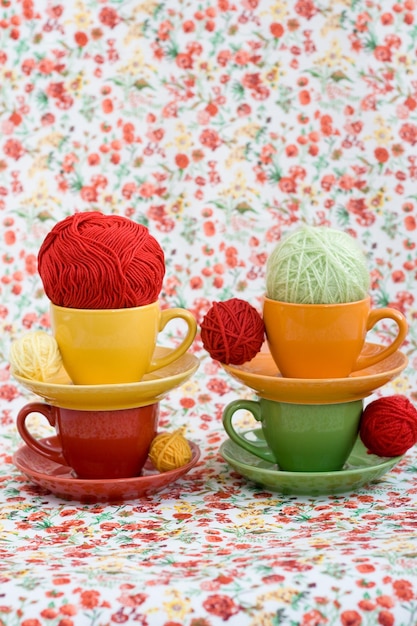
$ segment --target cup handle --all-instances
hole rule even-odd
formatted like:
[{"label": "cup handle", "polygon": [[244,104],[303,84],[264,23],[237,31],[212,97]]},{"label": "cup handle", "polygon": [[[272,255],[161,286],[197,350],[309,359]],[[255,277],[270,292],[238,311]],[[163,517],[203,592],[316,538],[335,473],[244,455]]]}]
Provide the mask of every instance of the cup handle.
[{"label": "cup handle", "polygon": [[17,418],[17,428],[20,435],[27,445],[33,450],[44,457],[57,463],[67,465],[62,453],[62,449],[59,447],[47,446],[32,436],[28,430],[26,424],[26,418],[32,413],[40,413],[46,418],[51,426],[55,428],[56,416],[54,407],[44,403],[34,402],[25,405],[19,412]]},{"label": "cup handle", "polygon": [[197,323],[192,313],[186,309],[178,308],[172,308],[170,309],[165,309],[161,311],[159,327],[159,333],[163,330],[169,321],[180,318],[184,320],[187,325],[187,333],[182,342],[176,347],[172,349],[169,353],[164,356],[153,358],[147,372],[151,372],[155,370],[166,366],[173,362],[185,353],[191,345],[196,335],[197,329]]},{"label": "cup handle", "polygon": [[367,331],[371,330],[377,323],[383,319],[391,319],[396,322],[398,329],[397,335],[391,343],[375,354],[367,356],[361,356],[356,363],[353,369],[355,371],[367,368],[383,360],[398,350],[406,337],[408,330],[408,324],[404,315],[399,311],[389,307],[370,310],[367,322]]},{"label": "cup handle", "polygon": [[257,421],[261,421],[261,411],[259,403],[254,400],[235,400],[228,404],[223,411],[223,425],[228,435],[237,445],[258,457],[271,463],[276,464],[276,460],[271,450],[268,449],[263,443],[257,444],[249,441],[237,432],[235,430],[232,421],[235,412],[242,409],[250,411]]}]

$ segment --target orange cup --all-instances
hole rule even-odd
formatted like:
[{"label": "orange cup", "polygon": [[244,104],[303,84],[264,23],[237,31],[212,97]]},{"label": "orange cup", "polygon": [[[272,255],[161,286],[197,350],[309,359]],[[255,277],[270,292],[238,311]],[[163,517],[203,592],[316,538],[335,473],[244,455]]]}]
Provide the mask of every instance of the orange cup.
[{"label": "orange cup", "polygon": [[[369,367],[383,360],[399,349],[407,334],[408,326],[405,316],[399,311],[388,307],[372,310],[369,296],[362,300],[348,303],[330,304],[299,304],[277,301],[264,297],[263,317],[270,353],[282,375],[286,377],[315,379],[330,378],[343,378],[348,376],[354,371]],[[385,319],[393,320],[397,326],[397,334],[391,343],[376,353],[369,356],[360,355],[365,343],[366,335],[378,322]]]}]

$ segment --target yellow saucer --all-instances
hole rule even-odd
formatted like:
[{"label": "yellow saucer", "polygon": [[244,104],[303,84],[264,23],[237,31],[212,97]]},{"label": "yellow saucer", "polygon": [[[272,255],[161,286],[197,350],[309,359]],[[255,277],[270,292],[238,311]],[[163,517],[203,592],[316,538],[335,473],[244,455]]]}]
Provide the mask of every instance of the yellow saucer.
[{"label": "yellow saucer", "polygon": [[[49,404],[65,408],[84,410],[112,410],[139,407],[159,401],[172,390],[182,384],[194,374],[199,365],[199,360],[194,355],[186,353],[174,362],[160,369],[146,375],[140,382],[123,384],[83,385],[73,385],[66,372],[62,372],[53,379],[47,382],[41,382],[14,375],[15,379],[25,388],[44,399]],[[159,347],[154,351],[156,356],[162,356],[171,349]]]},{"label": "yellow saucer", "polygon": [[[265,350],[257,354],[251,361],[239,366],[235,366],[222,364],[223,368],[235,379],[251,388],[261,397],[276,401],[308,404],[348,402],[365,398],[373,392],[387,383],[395,377],[407,366],[408,360],[407,356],[398,351],[380,362],[366,369],[356,371],[346,378],[318,379],[300,379],[283,377],[279,371],[269,352]],[[383,349],[378,344],[366,343],[362,354],[367,356]]]}]

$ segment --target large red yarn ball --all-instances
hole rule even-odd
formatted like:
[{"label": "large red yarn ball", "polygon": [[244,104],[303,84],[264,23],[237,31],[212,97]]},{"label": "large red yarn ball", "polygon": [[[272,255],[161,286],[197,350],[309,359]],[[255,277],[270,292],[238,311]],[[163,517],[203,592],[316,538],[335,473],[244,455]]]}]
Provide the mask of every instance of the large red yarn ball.
[{"label": "large red yarn ball", "polygon": [[105,215],[97,211],[88,211],[74,214],[58,222],[46,236],[38,252],[38,270],[47,296],[53,304],[64,307],[86,309],[103,309],[135,307],[153,303],[157,300],[160,293],[165,272],[165,261],[163,249],[146,227],[122,216],[116,215]]},{"label": "large red yarn ball", "polygon": [[414,406],[404,395],[393,395],[386,397],[380,398],[370,403],[363,411],[360,427],[360,436],[363,443],[370,452],[379,456],[391,457],[403,454],[417,443],[417,410]]},{"label": "large red yarn ball", "polygon": [[251,360],[260,350],[264,339],[265,331],[263,319],[255,308],[247,302],[237,297],[223,302],[214,302],[201,323],[201,337],[204,347],[213,359],[225,364],[239,365]]}]

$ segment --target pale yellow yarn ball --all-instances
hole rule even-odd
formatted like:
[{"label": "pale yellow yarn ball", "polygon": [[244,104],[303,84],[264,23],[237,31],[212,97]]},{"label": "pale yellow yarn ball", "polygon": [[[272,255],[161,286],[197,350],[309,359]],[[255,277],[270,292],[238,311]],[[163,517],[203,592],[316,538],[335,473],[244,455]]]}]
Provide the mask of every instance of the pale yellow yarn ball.
[{"label": "pale yellow yarn ball", "polygon": [[11,344],[9,359],[12,373],[28,379],[44,382],[54,377],[60,370],[63,365],[61,356],[58,345],[54,337],[43,331],[31,331],[22,336]]},{"label": "pale yellow yarn ball", "polygon": [[192,451],[188,441],[183,435],[183,429],[179,429],[171,433],[161,433],[155,437],[151,445],[149,456],[153,464],[158,471],[164,472],[179,468],[187,464],[192,459]]}]

